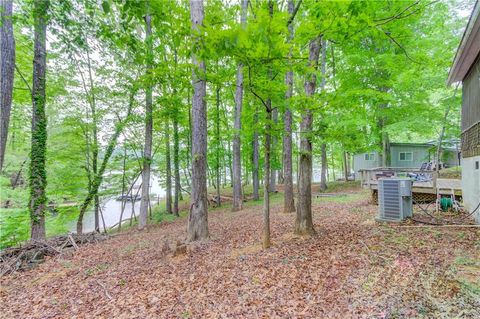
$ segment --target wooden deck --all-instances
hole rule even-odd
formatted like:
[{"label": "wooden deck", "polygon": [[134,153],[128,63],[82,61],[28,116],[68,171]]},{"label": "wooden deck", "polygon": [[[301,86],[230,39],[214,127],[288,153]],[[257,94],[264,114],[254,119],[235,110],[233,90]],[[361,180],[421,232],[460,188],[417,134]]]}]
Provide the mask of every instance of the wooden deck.
[{"label": "wooden deck", "polygon": [[455,194],[455,196],[462,196],[461,183],[461,179],[445,179],[436,177],[436,172],[432,171],[419,171],[418,169],[400,168],[375,168],[373,169],[360,170],[361,184],[363,188],[368,188],[375,191],[378,190],[378,178],[385,177],[382,175],[391,175],[397,177],[410,173],[421,174],[429,180],[425,181],[421,181],[417,180],[413,182],[412,189],[412,193],[431,194],[450,195]]}]

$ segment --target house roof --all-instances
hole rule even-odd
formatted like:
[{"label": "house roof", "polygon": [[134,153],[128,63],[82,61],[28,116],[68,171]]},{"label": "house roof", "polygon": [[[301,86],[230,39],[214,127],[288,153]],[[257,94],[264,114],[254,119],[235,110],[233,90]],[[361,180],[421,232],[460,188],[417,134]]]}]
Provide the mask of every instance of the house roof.
[{"label": "house roof", "polygon": [[451,67],[448,78],[447,83],[449,85],[456,82],[461,81],[465,78],[480,52],[480,7],[479,0],[477,0],[463,35],[455,56],[452,67]]},{"label": "house roof", "polygon": [[434,143],[428,143],[430,142],[424,143],[395,143],[393,142],[389,144],[392,146],[406,146],[423,147],[430,147],[434,146]]}]

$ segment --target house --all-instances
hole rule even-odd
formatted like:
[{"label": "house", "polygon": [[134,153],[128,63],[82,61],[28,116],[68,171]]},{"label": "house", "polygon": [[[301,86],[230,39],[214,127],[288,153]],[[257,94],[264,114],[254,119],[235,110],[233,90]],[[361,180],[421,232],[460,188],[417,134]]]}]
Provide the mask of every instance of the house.
[{"label": "house", "polygon": [[477,0],[464,33],[449,74],[448,81],[449,85],[461,81],[462,83],[462,102],[461,137],[462,143],[461,150],[462,156],[461,160],[462,172],[462,191],[465,208],[474,214],[476,221],[480,224],[480,209],[479,207],[480,197],[480,88],[480,4]]},{"label": "house", "polygon": [[[390,143],[390,167],[404,168],[415,168],[420,169],[423,163],[432,162],[435,157],[435,142],[429,143]],[[353,161],[353,168],[357,177],[359,169],[365,169],[382,167],[382,154],[379,152],[373,151],[371,152],[355,154]],[[443,148],[441,160],[445,167],[459,166],[459,152],[454,148]]]}]

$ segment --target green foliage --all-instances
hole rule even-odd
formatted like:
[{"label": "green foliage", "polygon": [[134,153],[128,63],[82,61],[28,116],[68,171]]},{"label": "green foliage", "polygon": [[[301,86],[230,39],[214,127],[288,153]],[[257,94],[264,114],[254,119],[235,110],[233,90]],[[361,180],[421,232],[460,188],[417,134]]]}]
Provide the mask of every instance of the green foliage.
[{"label": "green foliage", "polygon": [[[17,2],[14,12],[17,71],[15,75],[13,104],[5,171],[2,180],[2,203],[9,199],[12,205],[8,224],[18,221],[28,229],[28,218],[23,220],[28,204],[28,191],[25,187],[9,188],[6,177],[16,173],[31,151],[34,162],[26,162],[25,167],[46,160],[46,169],[31,184],[46,185],[48,200],[60,204],[66,200],[78,202],[97,191],[101,198],[122,193],[132,184],[141,170],[144,126],[145,89],[153,87],[153,169],[165,184],[165,121],[178,121],[178,136],[179,150],[181,186],[188,191],[190,180],[191,150],[192,51],[206,62],[208,142],[208,179],[210,187],[216,183],[217,167],[220,173],[222,187],[229,187],[231,174],[235,81],[238,64],[243,65],[244,86],[241,139],[244,192],[251,193],[253,138],[258,133],[261,150],[266,126],[278,142],[271,155],[273,169],[282,169],[283,112],[287,106],[292,110],[294,171],[298,156],[298,127],[304,109],[312,110],[314,120],[312,137],[315,167],[319,164],[320,144],[326,142],[330,181],[340,175],[344,152],[353,153],[368,150],[380,150],[382,136],[387,134],[392,142],[436,140],[441,127],[445,125],[447,140],[459,136],[459,112],[461,95],[444,85],[465,21],[458,13],[471,6],[471,2],[367,1],[326,1],[304,0],[294,18],[287,13],[286,1],[250,1],[246,26],[239,24],[240,2],[205,1],[205,21],[199,32],[202,36],[201,46],[192,48],[192,33],[188,1],[161,1],[81,0],[51,1],[48,13],[48,64],[45,102],[47,120],[39,122],[44,133],[33,132],[34,148],[30,149],[32,106],[33,12],[31,0]],[[308,65],[308,42],[321,34],[327,42],[325,73],[317,72],[317,88],[324,80],[326,88],[310,97],[305,96],[304,81],[313,70]],[[293,97],[286,102],[285,72],[294,71]],[[278,123],[265,119],[267,99],[279,113]],[[152,36],[146,40],[144,17],[148,13],[152,19]],[[118,137],[118,144],[109,144],[118,126],[122,125]],[[293,39],[289,39],[288,23],[291,19],[295,31]],[[57,222],[47,217],[47,230],[52,227]],[[144,72],[147,62],[153,66],[151,72]],[[450,114],[444,124],[444,113],[450,106]],[[263,159],[261,154],[259,161],[261,179]],[[44,196],[38,199],[37,205],[46,201]],[[217,87],[219,91],[219,104],[217,109]],[[132,112],[127,118],[129,104]],[[131,90],[136,92],[130,101]],[[147,50],[151,44],[153,55]],[[128,124],[119,124],[123,118]]]}]

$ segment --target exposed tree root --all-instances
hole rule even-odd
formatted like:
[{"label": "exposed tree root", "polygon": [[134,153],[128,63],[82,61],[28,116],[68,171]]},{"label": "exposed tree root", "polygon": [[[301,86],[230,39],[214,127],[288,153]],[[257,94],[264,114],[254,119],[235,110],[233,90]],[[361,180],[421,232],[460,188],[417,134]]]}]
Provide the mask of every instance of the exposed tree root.
[{"label": "exposed tree root", "polygon": [[92,232],[87,234],[80,235],[72,234],[64,235],[51,238],[46,241],[30,241],[20,246],[6,249],[0,252],[0,276],[12,273],[18,271],[22,271],[30,269],[43,262],[45,257],[57,255],[72,249],[77,250],[79,245],[98,242],[107,239],[107,235]]}]

